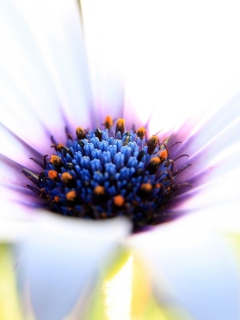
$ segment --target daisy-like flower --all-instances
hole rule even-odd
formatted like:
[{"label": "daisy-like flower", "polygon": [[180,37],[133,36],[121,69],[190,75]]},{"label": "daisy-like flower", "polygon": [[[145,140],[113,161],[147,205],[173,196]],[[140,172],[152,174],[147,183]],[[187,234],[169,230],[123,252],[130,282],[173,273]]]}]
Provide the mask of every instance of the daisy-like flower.
[{"label": "daisy-like flower", "polygon": [[[161,306],[171,311],[166,319],[238,319],[238,269],[231,242],[222,236],[224,224],[228,232],[238,230],[239,193],[236,183],[239,172],[239,133],[240,109],[239,82],[236,78],[240,66],[235,64],[240,51],[230,35],[233,30],[238,30],[239,23],[232,2],[229,8],[223,4],[219,5],[217,13],[213,4],[208,5],[198,2],[171,5],[153,1],[147,11],[142,3],[136,2],[137,8],[121,1],[82,2],[84,29],[84,36],[77,1],[29,1],[1,3],[1,36],[1,135],[0,145],[1,155],[1,236],[4,241],[17,241],[17,249],[15,270],[19,278],[19,289],[25,308],[31,306],[36,319],[62,320],[79,303],[76,319],[83,318],[87,309],[86,302],[100,273],[115,257],[120,247],[130,250],[128,262],[140,256],[149,273],[151,287]],[[118,314],[121,319],[144,319],[143,310],[139,305],[124,315]],[[221,34],[221,21],[231,13],[231,26]],[[111,302],[106,308],[106,318],[117,319],[111,314]],[[212,99],[225,88],[224,93],[217,102]],[[216,28],[209,28],[213,12]],[[141,282],[137,286],[137,291],[146,292]],[[105,5],[109,13],[102,19]],[[201,47],[210,49],[197,55]],[[226,89],[226,85],[234,79],[234,85]],[[176,306],[181,306],[181,312],[174,313]],[[189,79],[200,78],[197,85]],[[220,68],[219,77],[212,77]],[[150,16],[148,25],[143,21]],[[187,86],[180,85],[183,78]]]}]

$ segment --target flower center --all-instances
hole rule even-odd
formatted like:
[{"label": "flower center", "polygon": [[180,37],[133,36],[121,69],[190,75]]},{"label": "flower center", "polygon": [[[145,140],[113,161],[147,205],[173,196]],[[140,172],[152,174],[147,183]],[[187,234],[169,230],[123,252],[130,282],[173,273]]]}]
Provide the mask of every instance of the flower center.
[{"label": "flower center", "polygon": [[113,131],[113,119],[109,115],[104,122],[105,129],[101,130],[97,128],[93,131],[87,131],[80,127],[76,128],[76,139],[69,135],[66,145],[58,144],[52,139],[55,152],[49,159],[44,155],[44,164],[33,158],[43,169],[38,176],[26,169],[22,171],[37,187],[29,185],[27,186],[38,195],[46,200],[50,209],[55,212],[66,216],[90,219],[99,219],[112,218],[118,216],[125,216],[131,219],[136,228],[154,224],[164,218],[164,205],[174,196],[174,192],[182,186],[175,181],[176,172],[173,168],[174,161],[169,156],[167,142],[160,142],[156,134],[147,139],[147,130],[142,127],[137,130],[126,131],[124,119],[118,119]]}]

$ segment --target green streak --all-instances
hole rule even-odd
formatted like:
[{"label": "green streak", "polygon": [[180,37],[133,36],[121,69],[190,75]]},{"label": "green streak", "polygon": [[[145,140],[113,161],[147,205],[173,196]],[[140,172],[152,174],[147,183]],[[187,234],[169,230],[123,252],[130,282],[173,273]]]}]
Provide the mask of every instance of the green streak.
[{"label": "green streak", "polygon": [[7,244],[0,244],[0,320],[23,320],[18,297],[17,292],[16,282],[14,270],[14,266],[11,253],[11,246]]}]

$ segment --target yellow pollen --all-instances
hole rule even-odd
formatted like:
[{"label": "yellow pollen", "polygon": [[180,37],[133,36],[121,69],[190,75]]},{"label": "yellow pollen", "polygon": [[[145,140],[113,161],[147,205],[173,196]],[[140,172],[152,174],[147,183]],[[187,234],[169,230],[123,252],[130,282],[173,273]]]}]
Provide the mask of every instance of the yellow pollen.
[{"label": "yellow pollen", "polygon": [[69,191],[66,195],[66,199],[69,201],[74,201],[76,198],[76,193],[73,189],[72,191]]},{"label": "yellow pollen", "polygon": [[71,181],[72,181],[73,178],[72,175],[67,172],[63,172],[65,173],[62,173],[61,180],[65,183],[67,184],[68,183]]},{"label": "yellow pollen", "polygon": [[53,170],[49,170],[48,173],[48,177],[53,180],[57,179],[58,175],[57,171]]},{"label": "yellow pollen", "polygon": [[114,205],[121,207],[124,203],[125,202],[124,198],[120,195],[118,195],[113,198]]},{"label": "yellow pollen", "polygon": [[160,188],[161,186],[160,182],[159,184],[158,182],[155,186],[155,188]]},{"label": "yellow pollen", "polygon": [[117,126],[121,127],[124,126],[125,126],[125,120],[123,118],[119,118],[117,121]]},{"label": "yellow pollen", "polygon": [[156,145],[157,145],[157,144],[159,140],[158,136],[154,135],[150,138],[150,141]]},{"label": "yellow pollen", "polygon": [[64,145],[60,143],[59,143],[56,148],[57,148],[57,151],[62,151],[60,150],[64,149]]},{"label": "yellow pollen", "polygon": [[136,132],[138,137],[142,140],[144,137],[146,133],[146,129],[144,127],[140,127]]},{"label": "yellow pollen", "polygon": [[85,130],[81,127],[77,127],[76,130],[76,134],[78,139],[80,140],[85,138],[86,137],[86,133]]},{"label": "yellow pollen", "polygon": [[54,198],[54,202],[59,202],[59,196],[55,196]]},{"label": "yellow pollen", "polygon": [[105,193],[105,190],[103,186],[97,185],[94,189],[94,193],[99,196],[102,195],[106,194]]},{"label": "yellow pollen", "polygon": [[125,129],[125,120],[122,118],[121,118],[117,120],[116,127],[116,134],[119,130],[120,131],[122,135]]},{"label": "yellow pollen", "polygon": [[150,193],[152,189],[152,185],[149,183],[143,183],[141,186],[141,190],[148,193],[149,191]]},{"label": "yellow pollen", "polygon": [[156,165],[160,164],[160,159],[158,157],[154,157],[150,159],[150,163],[154,164],[152,165]]},{"label": "yellow pollen", "polygon": [[52,155],[50,159],[50,163],[54,165],[55,166],[59,166],[61,163],[61,158],[60,157],[56,155]]},{"label": "yellow pollen", "polygon": [[168,153],[166,149],[164,149],[159,152],[159,156],[162,161],[166,159],[168,157]]},{"label": "yellow pollen", "polygon": [[154,135],[147,141],[148,150],[148,154],[152,154],[154,151],[159,141],[159,140],[158,136]]},{"label": "yellow pollen", "polygon": [[105,119],[104,124],[106,129],[110,129],[113,125],[113,121],[111,116],[107,116]]}]

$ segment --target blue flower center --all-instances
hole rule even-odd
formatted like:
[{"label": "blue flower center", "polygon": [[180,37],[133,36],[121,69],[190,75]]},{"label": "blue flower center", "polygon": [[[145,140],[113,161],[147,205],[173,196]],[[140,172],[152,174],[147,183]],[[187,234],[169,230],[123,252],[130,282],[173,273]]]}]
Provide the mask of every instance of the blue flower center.
[{"label": "blue flower center", "polygon": [[169,158],[167,142],[160,142],[158,136],[154,135],[147,139],[147,130],[142,127],[137,130],[126,131],[124,119],[119,119],[116,123],[114,131],[112,118],[107,116],[104,123],[105,128],[101,130],[97,128],[93,131],[87,131],[80,127],[76,128],[76,139],[69,135],[66,145],[58,144],[52,139],[55,152],[49,159],[45,155],[43,164],[33,158],[44,170],[37,177],[26,168],[22,172],[38,187],[28,186],[35,193],[46,200],[50,209],[55,212],[65,216],[93,219],[104,219],[119,216],[125,216],[132,220],[133,224],[136,228],[154,224],[164,218],[164,205],[174,196],[174,191],[181,187],[175,180],[175,173],[173,169],[173,160]]}]

